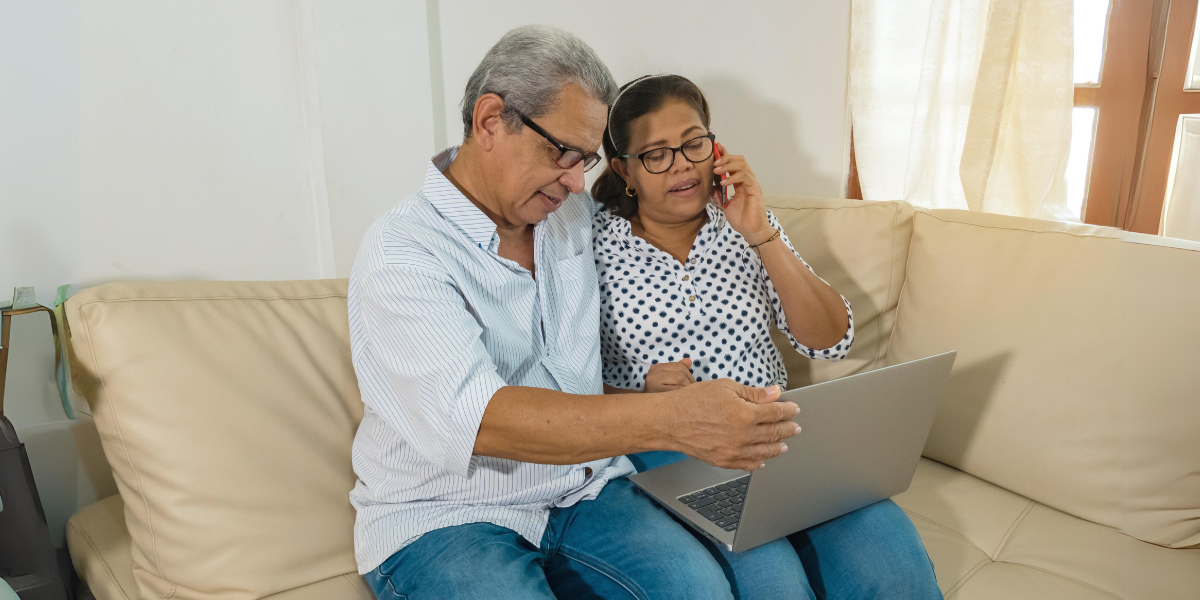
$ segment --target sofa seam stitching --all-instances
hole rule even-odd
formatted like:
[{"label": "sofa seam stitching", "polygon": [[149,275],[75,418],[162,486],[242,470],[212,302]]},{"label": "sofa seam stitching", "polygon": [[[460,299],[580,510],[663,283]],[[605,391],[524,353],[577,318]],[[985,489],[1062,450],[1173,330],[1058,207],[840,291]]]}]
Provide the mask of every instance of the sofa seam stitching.
[{"label": "sofa seam stitching", "polygon": [[[899,206],[896,206],[897,210],[894,211],[892,222],[891,261],[889,261],[889,281],[887,293],[885,299],[884,310],[889,306],[892,295],[895,276],[895,269],[894,264],[895,258],[897,227],[897,220],[900,214]],[[885,360],[891,341],[890,333],[885,341],[877,351],[871,367],[873,369],[879,368],[879,363],[881,359]],[[884,340],[883,312],[877,317],[878,322],[877,326],[880,340]],[[898,301],[893,316],[898,317]],[[905,266],[905,277],[907,274],[907,263]]]},{"label": "sofa seam stitching", "polygon": [[950,600],[952,596],[956,595],[960,588],[980,570],[985,566],[995,561],[985,560],[981,560],[958,580],[954,585],[950,587],[944,595],[946,600]]},{"label": "sofa seam stitching", "polygon": [[84,306],[97,303],[118,303],[152,301],[201,301],[224,300],[307,300],[334,298],[346,298],[348,294],[324,294],[322,295],[292,296],[285,296],[281,295],[273,296],[240,295],[232,296],[186,296],[178,297],[162,296],[127,298],[101,298],[85,300],[79,303],[80,309]]},{"label": "sofa seam stitching", "polygon": [[[131,470],[134,476],[139,496],[145,510],[148,528],[150,532],[154,565],[160,578],[169,581],[163,573],[157,550],[157,539],[154,533],[149,503],[146,499],[142,487],[140,474],[131,457],[122,429],[116,416],[117,408],[113,399],[108,393],[103,373],[95,349],[95,340],[90,328],[90,322],[83,310],[86,303],[79,307],[79,315],[83,320],[89,343],[89,351],[96,370],[99,383],[99,388],[110,404],[113,412],[111,420],[117,431],[117,435],[121,442],[121,447]],[[172,582],[172,588],[164,600],[168,600],[174,596],[177,590],[177,583]]]},{"label": "sofa seam stitching", "polygon": [[267,600],[280,594],[284,594],[295,590],[335,579],[343,582],[357,592],[358,588],[352,583],[345,579],[352,574],[358,574],[355,572],[348,572],[331,576],[277,591],[271,592],[261,598]]},{"label": "sofa seam stitching", "polygon": [[126,600],[131,600],[126,591],[117,578],[111,567],[101,552],[90,534],[73,523],[68,522],[67,526],[71,529],[79,533],[79,534],[95,554],[112,581],[121,592]]},{"label": "sofa seam stitching", "polygon": [[901,312],[903,297],[903,293],[906,286],[913,253],[913,246],[917,234],[915,218],[917,213],[913,214],[913,230],[909,240],[907,250],[908,250],[904,266],[904,270],[905,278],[897,297],[897,304],[894,317],[894,321],[888,336],[888,341],[886,349],[884,353],[884,365],[890,364],[890,353],[896,331],[901,321]]},{"label": "sofa seam stitching", "polygon": [[921,514],[910,511],[906,509],[901,509],[911,517],[917,518],[937,526],[942,529],[964,541],[977,549],[991,560],[994,560],[976,544],[969,539],[945,525]]},{"label": "sofa seam stitching", "polygon": [[998,560],[1000,554],[1006,546],[1016,529],[1023,521],[1031,511],[1036,502],[1030,499],[1021,513],[1005,533],[995,551],[989,557],[994,561]]},{"label": "sofa seam stitching", "polygon": [[1004,560],[997,560],[996,563],[1009,564],[1036,570],[1072,581],[1076,583],[1117,599],[1122,600],[1121,596],[1112,592],[1069,575],[1034,565],[1030,564]]},{"label": "sofa seam stitching", "polygon": [[[1058,234],[1081,238],[1105,239],[1120,242],[1152,247],[1167,248],[1191,252],[1200,252],[1200,250],[1189,248],[1181,248],[1170,246],[1162,246],[1142,241],[1124,239],[1102,235],[1078,233],[1050,230],[1039,230],[1022,227],[1014,227],[980,224],[940,217],[927,211],[916,211],[920,213],[943,222],[982,228],[1021,231],[1029,233],[1050,234]],[[1163,236],[1158,236],[1167,239],[1177,239]]]}]

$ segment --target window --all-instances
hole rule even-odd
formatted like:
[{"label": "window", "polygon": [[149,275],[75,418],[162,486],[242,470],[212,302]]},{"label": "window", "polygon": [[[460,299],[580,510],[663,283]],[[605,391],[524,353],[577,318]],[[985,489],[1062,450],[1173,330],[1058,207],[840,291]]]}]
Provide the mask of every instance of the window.
[{"label": "window", "polygon": [[[1069,206],[1086,223],[1116,227],[1134,231],[1200,240],[1200,29],[1197,25],[1197,0],[1074,0],[1074,103],[1071,146],[1065,175]],[[854,152],[854,141],[851,135],[847,197],[861,197]]]},{"label": "window", "polygon": [[[1200,92],[1188,89],[1200,86],[1200,65],[1194,60],[1197,0],[1143,0],[1139,1],[1075,0],[1076,13],[1075,52],[1075,128],[1068,170],[1068,187],[1071,200],[1079,205],[1084,222],[1148,233],[1164,233],[1164,208],[1169,194],[1176,199],[1180,215],[1188,211],[1189,198],[1200,197],[1187,166],[1175,168],[1180,162],[1200,159],[1200,148],[1192,140],[1200,131],[1200,121],[1190,121],[1184,116],[1200,112]],[[1088,113],[1094,115],[1094,132],[1088,141]],[[1100,13],[1107,13],[1106,27],[1099,26]],[[1103,49],[1097,58],[1097,38],[1103,41]]]}]

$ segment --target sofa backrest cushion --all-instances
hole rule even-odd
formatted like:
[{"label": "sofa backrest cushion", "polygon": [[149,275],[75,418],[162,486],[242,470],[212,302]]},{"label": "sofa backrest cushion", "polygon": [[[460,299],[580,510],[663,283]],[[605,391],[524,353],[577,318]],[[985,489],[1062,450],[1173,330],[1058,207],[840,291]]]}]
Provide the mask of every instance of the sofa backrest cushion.
[{"label": "sofa backrest cushion", "polygon": [[774,196],[767,198],[768,207],[777,217],[796,249],[815,271],[851,303],[855,318],[855,339],[848,356],[840,362],[814,361],[795,352],[781,333],[774,331],[773,336],[783,356],[788,373],[788,388],[794,388],[882,367],[887,344],[894,321],[894,313],[903,281],[914,209],[905,202],[869,202],[858,200]]},{"label": "sofa backrest cushion", "polygon": [[[352,536],[355,513],[347,497],[356,480],[350,461],[351,444],[363,411],[350,357],[344,281],[121,283],[86,289],[67,301],[72,346],[72,369],[77,389],[89,402],[125,507],[135,576],[142,598],[249,600],[356,572]],[[345,586],[346,598],[360,597],[352,586]]]},{"label": "sofa backrest cushion", "polygon": [[908,269],[886,362],[894,364],[950,350],[959,351],[950,387],[925,448],[925,455],[1068,513],[1115,528],[1142,540],[1174,548],[1200,544],[1200,289],[1200,244],[1097,227],[938,209],[915,214]]}]

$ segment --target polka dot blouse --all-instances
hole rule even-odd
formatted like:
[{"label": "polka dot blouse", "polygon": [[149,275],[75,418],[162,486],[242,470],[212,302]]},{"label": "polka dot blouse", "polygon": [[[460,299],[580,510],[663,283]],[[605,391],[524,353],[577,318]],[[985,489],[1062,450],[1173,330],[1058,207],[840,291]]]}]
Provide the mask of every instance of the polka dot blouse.
[{"label": "polka dot blouse", "polygon": [[[778,296],[761,261],[742,236],[729,226],[722,211],[708,204],[709,221],[699,232],[685,264],[631,233],[630,221],[601,209],[593,222],[593,244],[601,291],[601,351],[604,383],[617,388],[642,389],[651,364],[692,358],[691,372],[697,381],[727,378],[752,386],[786,385],[786,373],[781,357],[768,332],[776,324],[799,353],[814,359],[840,360],[846,356],[853,340],[853,315],[848,301],[849,328],[843,339],[831,349],[813,350],[800,343],[790,332]],[[781,228],[775,216],[768,211],[770,226]],[[781,232],[781,241],[796,253],[786,234]]]}]

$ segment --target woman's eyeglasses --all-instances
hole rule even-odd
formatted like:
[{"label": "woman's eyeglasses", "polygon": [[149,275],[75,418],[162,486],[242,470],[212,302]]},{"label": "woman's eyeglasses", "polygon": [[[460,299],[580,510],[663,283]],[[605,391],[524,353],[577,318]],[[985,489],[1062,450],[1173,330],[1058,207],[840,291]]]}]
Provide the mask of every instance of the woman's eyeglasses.
[{"label": "woman's eyeglasses", "polygon": [[560,168],[567,169],[572,168],[582,160],[584,172],[588,171],[602,159],[598,153],[585,153],[581,150],[566,145],[561,143],[526,116],[517,113],[524,124],[550,142],[560,153],[556,163]]},{"label": "woman's eyeglasses", "polygon": [[673,165],[676,153],[682,153],[687,160],[693,163],[703,162],[712,156],[715,134],[710,133],[686,141],[679,147],[672,148],[668,147],[655,148],[637,155],[624,155],[619,158],[625,159],[636,158],[640,160],[647,171],[652,174],[658,174],[668,171]]}]

